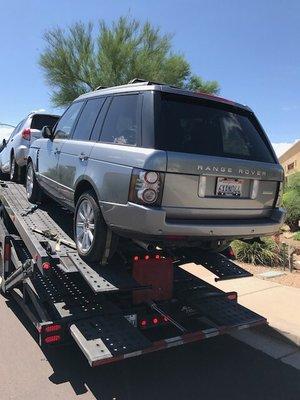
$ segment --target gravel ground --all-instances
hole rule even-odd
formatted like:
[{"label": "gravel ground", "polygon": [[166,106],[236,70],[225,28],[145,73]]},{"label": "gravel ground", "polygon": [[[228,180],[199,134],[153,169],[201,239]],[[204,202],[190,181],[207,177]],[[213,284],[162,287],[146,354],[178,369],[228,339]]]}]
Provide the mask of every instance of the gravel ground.
[{"label": "gravel ground", "polygon": [[[277,283],[288,286],[292,286],[295,287],[300,288],[300,271],[293,271],[292,273],[287,270],[283,271],[282,269],[272,268],[259,265],[248,264],[242,263],[237,263],[243,268],[250,272],[258,278],[271,280]],[[279,276],[280,277],[268,278],[264,278],[258,275],[268,271],[276,271],[285,272],[285,275]]]}]

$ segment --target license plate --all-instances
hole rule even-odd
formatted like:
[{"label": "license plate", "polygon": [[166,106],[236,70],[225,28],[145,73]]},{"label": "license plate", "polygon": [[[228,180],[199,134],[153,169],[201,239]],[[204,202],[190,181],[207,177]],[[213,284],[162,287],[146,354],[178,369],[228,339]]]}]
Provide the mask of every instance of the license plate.
[{"label": "license plate", "polygon": [[243,180],[239,179],[225,178],[221,177],[217,179],[216,194],[217,196],[236,197],[241,197]]}]

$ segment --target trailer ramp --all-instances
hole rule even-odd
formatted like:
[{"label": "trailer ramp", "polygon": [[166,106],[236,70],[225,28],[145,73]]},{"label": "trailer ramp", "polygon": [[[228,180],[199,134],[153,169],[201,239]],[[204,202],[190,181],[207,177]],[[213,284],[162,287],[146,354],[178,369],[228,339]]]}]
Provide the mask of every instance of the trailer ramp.
[{"label": "trailer ramp", "polygon": [[[49,213],[49,207],[39,207],[28,202],[25,189],[22,185],[11,182],[1,182],[0,183],[0,200],[29,252],[32,258],[36,263],[42,275],[46,275],[43,266],[48,263],[51,265],[55,265],[65,273],[70,274],[78,272],[94,293],[105,293],[139,289],[142,287],[123,269],[116,265],[110,265],[109,269],[99,266],[91,266],[85,263],[78,255],[74,241],[68,235],[51,216]],[[59,207],[55,207],[58,213],[62,211]]]},{"label": "trailer ramp", "polygon": [[131,325],[124,315],[111,315],[108,319],[103,316],[97,316],[78,321],[70,326],[70,332],[73,338],[86,357],[92,367],[176,346],[228,333],[234,329],[242,329],[266,323],[265,318],[238,304],[236,293],[225,293],[202,280],[178,268],[175,284],[175,295],[171,305],[167,302],[153,303],[155,309],[161,317],[169,319],[169,323],[163,327],[152,328],[148,330],[142,330],[135,324]]}]

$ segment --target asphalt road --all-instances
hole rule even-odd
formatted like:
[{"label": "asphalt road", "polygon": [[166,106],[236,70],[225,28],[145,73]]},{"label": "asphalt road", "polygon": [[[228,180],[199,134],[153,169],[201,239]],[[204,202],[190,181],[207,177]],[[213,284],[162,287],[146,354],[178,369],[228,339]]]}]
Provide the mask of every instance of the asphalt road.
[{"label": "asphalt road", "polygon": [[0,400],[16,399],[21,400],[60,400],[82,399],[153,400],[183,399],[244,400],[275,400],[279,399],[286,400],[300,400],[300,371],[242,343],[228,336],[215,337],[202,342],[191,344],[93,369],[90,368],[84,357],[75,345],[60,349],[44,354],[34,340],[34,334],[18,306],[13,302],[0,298]]}]

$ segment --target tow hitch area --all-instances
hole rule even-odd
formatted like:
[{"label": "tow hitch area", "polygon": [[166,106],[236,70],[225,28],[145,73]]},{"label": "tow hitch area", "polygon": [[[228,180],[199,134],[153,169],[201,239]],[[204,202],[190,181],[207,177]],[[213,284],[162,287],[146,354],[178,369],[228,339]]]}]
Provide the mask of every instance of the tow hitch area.
[{"label": "tow hitch area", "polygon": [[40,345],[50,347],[74,340],[86,357],[92,367],[203,339],[255,325],[267,323],[265,318],[238,304],[236,292],[226,293],[184,270],[180,266],[191,261],[201,264],[216,274],[219,279],[227,279],[251,275],[224,257],[216,253],[190,254],[174,259],[162,254],[143,254],[136,256],[129,254],[124,257],[115,257],[111,263],[104,267],[88,265],[81,260],[75,250],[70,237],[58,225],[46,210],[31,206],[26,199],[24,188],[20,185],[12,183],[1,184],[0,243],[0,260],[1,292],[7,296],[11,296],[20,306],[38,332]]}]

